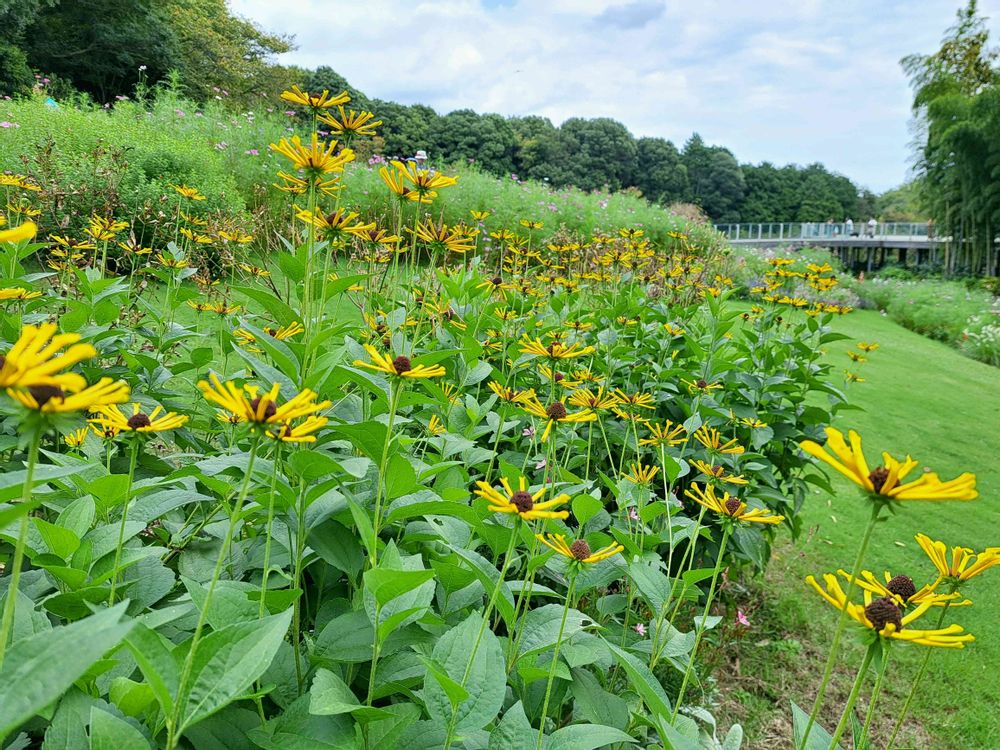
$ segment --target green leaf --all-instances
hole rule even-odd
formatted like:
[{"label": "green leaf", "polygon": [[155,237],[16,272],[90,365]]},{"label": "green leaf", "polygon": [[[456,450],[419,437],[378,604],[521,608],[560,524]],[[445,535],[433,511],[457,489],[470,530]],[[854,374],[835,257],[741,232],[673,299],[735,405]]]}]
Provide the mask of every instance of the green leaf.
[{"label": "green leaf", "polygon": [[743,740],[744,734],[740,724],[734,724],[723,741],[721,750],[740,750]]},{"label": "green leaf", "polygon": [[604,503],[591,495],[583,494],[574,498],[571,504],[574,516],[582,528],[592,518],[604,509]]},{"label": "green leaf", "polygon": [[162,636],[144,625],[138,624],[126,639],[126,643],[161,708],[165,715],[169,715],[173,712],[175,696],[178,690],[179,676],[178,667],[170,648],[171,644]]},{"label": "green leaf", "polygon": [[[245,286],[235,286],[233,289],[258,303],[263,310],[267,310],[274,317],[276,322],[282,327],[299,320],[297,313],[290,307],[276,296],[273,292],[265,289]],[[278,253],[279,259],[286,254]]]},{"label": "green leaf", "polygon": [[335,618],[326,625],[317,637],[312,657],[317,664],[332,665],[339,663],[363,663],[372,659],[372,645],[374,634],[374,627],[365,611],[352,611]]},{"label": "green leaf", "polygon": [[32,522],[41,536],[47,547],[49,552],[63,560],[68,560],[79,547],[81,542],[80,537],[70,529],[50,523],[40,518],[32,518]]},{"label": "green leaf", "polygon": [[252,622],[231,625],[208,635],[198,644],[192,667],[190,686],[179,699],[182,705],[180,732],[229,704],[247,690],[268,667],[282,642],[290,624],[293,612],[290,608],[285,612]]},{"label": "green leaf", "polygon": [[558,730],[548,737],[545,746],[547,750],[592,750],[616,743],[633,743],[637,741],[629,735],[616,728],[591,724],[579,724],[565,727]]},{"label": "green leaf", "polygon": [[116,677],[111,683],[109,693],[109,699],[126,715],[138,718],[156,699],[152,688],[149,684],[136,682],[126,677]]},{"label": "green leaf", "polygon": [[634,560],[627,565],[628,576],[635,584],[651,609],[655,612],[660,612],[666,605],[671,593],[671,584],[669,578],[658,568],[639,560]]},{"label": "green leaf", "polygon": [[[524,616],[521,627],[522,635],[516,658],[520,659],[531,654],[542,652],[554,646],[558,638],[562,621],[564,606],[560,604],[548,604],[531,610]],[[567,615],[562,637],[563,641],[568,641],[573,635],[594,624],[593,620],[576,609],[569,609]]]},{"label": "green leaf", "polygon": [[376,568],[366,572],[363,577],[366,590],[372,594],[379,605],[384,606],[394,599],[417,588],[426,582],[434,578],[434,570],[396,570]]},{"label": "green leaf", "polygon": [[[507,683],[504,659],[500,643],[488,626],[483,632],[465,684],[469,697],[460,704],[455,712],[455,732],[479,730],[496,717],[502,706]],[[440,637],[433,650],[432,658],[454,682],[461,684],[483,622],[480,614],[475,613]],[[451,699],[437,681],[424,681],[424,700],[428,712],[434,721],[446,726],[452,717]]]},{"label": "green leaf", "polygon": [[573,668],[571,688],[575,703],[574,713],[578,712],[581,717],[593,723],[609,726],[624,730],[629,724],[630,713],[628,705],[625,700],[603,689],[593,673],[584,668]]},{"label": "green leaf", "polygon": [[96,706],[91,708],[90,721],[90,750],[149,750],[150,745],[140,731],[127,722]]},{"label": "green leaf", "polygon": [[[88,471],[94,468],[97,464],[88,464],[81,466],[77,464],[68,466],[39,465],[35,467],[32,483],[33,488],[52,480],[71,475],[85,476]],[[32,492],[32,499],[27,502],[0,507],[0,531],[14,521],[39,507],[46,498],[46,494],[41,492]],[[26,470],[0,473],[0,502],[20,497],[27,474]]]},{"label": "green leaf", "polygon": [[831,748],[833,738],[818,722],[814,722],[810,729],[807,743],[803,746],[803,739],[810,714],[802,710],[793,700],[791,704],[793,723],[793,732],[795,747],[804,750],[842,750],[841,745],[837,744],[835,748]]},{"label": "green leaf", "polygon": [[639,693],[647,707],[655,716],[666,722],[670,721],[672,711],[669,700],[660,683],[648,668],[646,664],[630,653],[608,642],[608,647],[629,678],[629,684]]},{"label": "green leaf", "polygon": [[536,750],[538,731],[532,728],[525,714],[522,703],[519,701],[508,709],[501,720],[491,733],[487,750]]},{"label": "green leaf", "polygon": [[135,624],[130,621],[121,621],[127,604],[123,603],[74,623],[37,634],[16,642],[9,647],[0,675],[0,737],[7,736],[17,727],[36,713],[51,704],[96,662],[121,642]]},{"label": "green leaf", "polygon": [[309,713],[315,715],[327,716],[350,713],[361,719],[371,720],[389,717],[387,713],[381,709],[362,705],[346,683],[337,675],[326,669],[319,669],[316,674],[310,692]]}]

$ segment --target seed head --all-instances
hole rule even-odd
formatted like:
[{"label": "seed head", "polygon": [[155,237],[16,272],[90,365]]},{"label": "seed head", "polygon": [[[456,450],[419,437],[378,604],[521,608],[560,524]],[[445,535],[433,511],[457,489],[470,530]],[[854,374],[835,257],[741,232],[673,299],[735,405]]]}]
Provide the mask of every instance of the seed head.
[{"label": "seed head", "polygon": [[546,413],[549,419],[558,421],[563,419],[568,415],[565,406],[560,402],[555,402],[546,409]]},{"label": "seed head", "polygon": [[[275,403],[269,399],[264,407],[263,422],[275,416],[277,409]],[[252,400],[250,405],[256,415],[258,411],[263,397],[257,397]]]},{"label": "seed head", "polygon": [[872,624],[875,630],[881,632],[888,624],[894,624],[897,631],[902,629],[901,612],[899,608],[890,598],[885,597],[874,601],[865,607],[864,612],[866,617]]},{"label": "seed head", "polygon": [[47,402],[53,398],[64,398],[65,394],[63,390],[57,386],[51,385],[37,385],[28,388],[29,392],[35,400],[39,407],[44,406]]},{"label": "seed head", "polygon": [[412,370],[412,365],[409,358],[403,355],[396,357],[393,361],[393,366],[397,374],[401,375]]},{"label": "seed head", "polygon": [[872,483],[875,492],[881,494],[881,491],[885,484],[885,483],[889,476],[889,471],[884,467],[879,466],[870,473],[868,478]]},{"label": "seed head", "polygon": [[917,590],[912,579],[905,575],[897,575],[887,583],[886,587],[889,591],[898,596],[905,602],[914,596]]},{"label": "seed head", "polygon": [[523,491],[517,491],[511,496],[510,501],[517,509],[518,513],[525,513],[531,510],[534,506],[533,499],[530,493]]},{"label": "seed head", "polygon": [[139,412],[130,417],[127,422],[128,427],[132,430],[136,430],[141,428],[150,427],[151,423],[150,417],[143,413]]},{"label": "seed head", "polygon": [[582,561],[591,555],[591,550],[588,543],[583,539],[577,539],[570,546],[570,550],[576,560]]},{"label": "seed head", "polygon": [[725,508],[727,512],[730,516],[735,516],[739,510],[741,505],[741,501],[738,498],[732,497],[725,502]]}]

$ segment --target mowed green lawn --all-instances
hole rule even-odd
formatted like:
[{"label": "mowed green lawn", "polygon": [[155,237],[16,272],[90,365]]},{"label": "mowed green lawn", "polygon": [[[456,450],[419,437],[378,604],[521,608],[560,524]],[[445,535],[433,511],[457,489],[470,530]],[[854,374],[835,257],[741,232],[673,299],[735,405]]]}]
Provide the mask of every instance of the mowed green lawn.
[{"label": "mowed green lawn", "polygon": [[[860,373],[866,382],[850,385],[850,400],[865,410],[841,412],[835,427],[856,429],[863,437],[869,465],[878,466],[882,450],[900,457],[908,453],[947,480],[964,470],[977,473],[980,498],[971,502],[901,502],[897,513],[875,530],[866,568],[910,575],[919,586],[932,580],[936,573],[913,538],[919,531],[950,545],[962,545],[979,550],[1000,544],[1000,370],[964,357],[951,348],[908,331],[873,311],[859,311],[836,321],[836,329],[852,337],[829,347],[830,360],[841,370],[849,368]],[[978,639],[964,650],[936,649],[907,723],[895,747],[928,750],[995,750],[1000,747],[1000,569],[999,565],[969,583],[963,591],[975,605],[948,611],[947,622],[959,622]],[[807,623],[809,643],[801,658],[815,659],[818,651],[825,652],[837,613],[801,581],[805,574],[831,572],[851,564],[870,511],[853,484],[830,471],[836,496],[814,491],[804,507],[805,532],[795,545],[781,545],[768,577],[774,601],[801,601],[800,622]],[[874,748],[882,748],[925,648],[900,642],[893,652]],[[855,644],[843,655],[833,702],[845,696],[862,652]],[[796,663],[801,674],[818,675],[807,691],[791,697],[808,711],[823,664]],[[846,351],[861,340],[882,345],[860,368],[848,359]],[[841,705],[833,705],[824,710],[823,723],[832,728]],[[926,627],[932,627],[936,617],[928,617]],[[858,703],[863,711],[867,697]]]}]

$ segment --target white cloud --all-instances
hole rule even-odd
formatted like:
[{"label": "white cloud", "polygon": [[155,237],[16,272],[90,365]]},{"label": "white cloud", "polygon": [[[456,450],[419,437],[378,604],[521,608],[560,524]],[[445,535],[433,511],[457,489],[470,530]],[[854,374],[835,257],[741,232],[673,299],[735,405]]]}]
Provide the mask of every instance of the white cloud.
[{"label": "white cloud", "polygon": [[[463,0],[370,0],[366,2],[318,0],[277,3],[272,0],[230,0],[233,9],[269,30],[295,35],[298,48],[283,61],[310,67],[328,64],[372,97],[427,104],[442,112],[465,108],[508,115],[541,114],[558,123],[571,116],[614,116],[638,135],[658,135],[682,144],[693,132],[732,149],[741,161],[822,162],[873,188],[883,189],[903,181],[909,161],[909,88],[897,61],[908,53],[933,51],[960,3],[937,0],[770,0],[765,3],[734,0]],[[1000,16],[1000,0],[980,2],[984,14]],[[989,27],[996,33],[999,19],[993,18]]]}]

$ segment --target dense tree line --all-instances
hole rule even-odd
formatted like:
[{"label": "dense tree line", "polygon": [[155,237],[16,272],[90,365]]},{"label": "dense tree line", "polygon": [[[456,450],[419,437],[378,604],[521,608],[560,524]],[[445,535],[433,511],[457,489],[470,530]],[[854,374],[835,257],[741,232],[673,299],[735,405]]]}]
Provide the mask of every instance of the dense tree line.
[{"label": "dense tree line", "polygon": [[222,97],[235,107],[250,108],[265,100],[273,102],[282,89],[295,82],[312,89],[349,90],[355,107],[373,110],[383,122],[377,147],[386,156],[409,156],[422,148],[436,161],[471,163],[490,173],[544,181],[556,187],[572,185],[582,189],[635,189],[655,203],[697,203],[716,222],[818,221],[866,218],[874,211],[873,196],[817,163],[805,167],[741,164],[728,148],[707,144],[696,133],[680,148],[665,138],[635,138],[624,125],[610,118],[571,118],[557,126],[544,116],[507,117],[461,109],[443,115],[424,105],[406,105],[370,98],[329,67],[307,70],[277,65],[274,56],[289,49],[291,41],[268,33],[230,12],[225,0],[0,0],[0,93],[13,94],[29,91],[39,74],[52,81],[51,92],[81,91],[101,103],[132,93],[138,83],[153,84],[173,73],[187,95],[199,101]]},{"label": "dense tree line", "polygon": [[975,0],[970,0],[946,34],[940,49],[932,55],[913,55],[903,60],[904,69],[909,73],[915,91],[914,108],[922,137],[917,166],[921,198],[935,222],[939,236],[951,237],[944,262],[947,272],[985,273],[995,276],[1000,270],[995,239],[1000,231],[1000,70],[997,66],[998,51],[990,46],[984,20],[979,16]]}]

